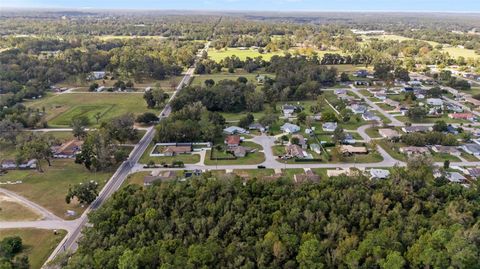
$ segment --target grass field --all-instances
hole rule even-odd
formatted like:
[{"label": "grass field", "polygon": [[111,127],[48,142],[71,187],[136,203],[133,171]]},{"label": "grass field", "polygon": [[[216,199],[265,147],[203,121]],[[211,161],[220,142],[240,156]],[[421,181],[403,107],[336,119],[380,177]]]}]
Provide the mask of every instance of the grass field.
[{"label": "grass field", "polygon": [[41,268],[43,264],[47,259],[50,254],[67,233],[64,231],[57,231],[56,236],[52,230],[38,229],[24,229],[0,229],[0,240],[6,237],[11,236],[19,236],[21,237],[24,248],[20,254],[27,254],[30,264],[30,268],[35,269]]},{"label": "grass field", "polygon": [[277,55],[281,55],[285,54],[281,51],[265,53],[260,53],[256,50],[252,49],[244,49],[244,50],[236,48],[227,48],[227,50],[223,49],[219,50],[212,48],[208,50],[208,57],[217,62],[218,62],[222,60],[227,57],[233,56],[234,55],[238,57],[242,60],[244,60],[248,57],[253,58],[260,56],[265,60],[270,60],[272,56]]},{"label": "grass field", "polygon": [[[474,50],[456,47],[446,47],[444,46],[441,50],[441,52],[445,52],[449,54],[452,58],[457,58],[461,56],[467,59],[469,58],[473,58],[477,59],[480,58],[480,54],[476,54]],[[372,36],[368,36],[362,35],[362,38],[367,41],[373,39],[386,40],[384,41],[393,40],[398,41],[411,40],[411,38],[401,36],[397,35],[388,35]],[[425,41],[427,42],[433,46],[435,46],[439,44],[439,43],[431,41]]]},{"label": "grass field", "polygon": [[3,188],[13,191],[36,203],[41,205],[60,217],[67,218],[65,215],[66,210],[73,210],[77,212],[77,217],[85,210],[77,204],[72,203],[68,205],[65,201],[65,196],[70,186],[72,185],[91,180],[96,180],[102,188],[113,172],[101,172],[93,173],[89,171],[83,166],[79,164],[75,164],[73,160],[58,160],[52,160],[52,166],[49,167],[46,163],[42,163],[43,173],[33,170],[20,170],[10,171],[5,175],[0,178],[1,182],[21,180],[24,183],[13,185],[2,185]]},{"label": "grass field", "polygon": [[97,126],[94,116],[97,112],[101,114],[100,122],[109,120],[120,115],[131,112],[135,114],[140,114],[148,111],[153,112],[157,111],[148,109],[142,95],[138,94],[104,93],[71,93],[73,94],[50,95],[42,99],[34,101],[26,102],[27,106],[41,110],[45,107],[46,119],[51,127],[64,127],[69,126],[73,118],[81,116],[88,116],[91,126]]},{"label": "grass field", "polygon": [[38,214],[26,207],[22,205],[19,201],[3,194],[0,194],[0,221],[17,221],[32,220],[36,220],[40,218]]}]

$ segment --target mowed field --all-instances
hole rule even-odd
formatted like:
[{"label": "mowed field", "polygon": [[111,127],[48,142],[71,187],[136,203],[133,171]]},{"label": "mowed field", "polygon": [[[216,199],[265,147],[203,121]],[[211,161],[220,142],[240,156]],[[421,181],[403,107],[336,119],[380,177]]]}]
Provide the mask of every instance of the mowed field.
[{"label": "mowed field", "polygon": [[248,57],[253,58],[260,56],[265,60],[270,60],[272,56],[277,55],[281,55],[285,54],[281,51],[273,52],[260,53],[256,50],[252,49],[246,49],[230,48],[218,50],[212,48],[208,50],[208,56],[213,60],[217,62],[218,62],[227,57],[233,56],[234,55],[238,57],[242,60],[244,60]]},{"label": "mowed field", "polygon": [[34,229],[26,228],[24,229],[0,229],[0,240],[6,237],[13,236],[18,236],[22,239],[23,249],[20,255],[25,254],[27,255],[30,263],[30,268],[35,269],[41,268],[43,264],[47,259],[50,254],[67,233],[62,230],[58,230],[56,235],[52,230],[38,229]]},{"label": "mowed field", "polygon": [[[480,58],[480,54],[476,54],[474,50],[456,47],[445,47],[440,50],[447,53],[452,57],[457,58],[461,56],[467,59],[470,58]],[[394,40],[398,41],[411,40],[411,38],[401,36],[397,35],[385,35],[373,36],[369,36],[361,35],[364,40],[376,39],[383,40]],[[439,43],[431,41],[425,41],[427,42],[433,46],[435,46],[439,44]]]},{"label": "mowed field", "polygon": [[50,95],[40,100],[30,101],[26,103],[28,107],[42,110],[45,107],[46,119],[50,127],[65,127],[70,125],[72,120],[77,117],[84,116],[89,118],[91,127],[97,125],[95,115],[99,112],[101,116],[99,122],[106,121],[126,113],[133,113],[137,115],[148,111],[155,112],[155,110],[149,109],[147,107],[142,94],[116,93],[68,93],[70,94]]},{"label": "mowed field", "polygon": [[16,199],[6,195],[0,193],[0,221],[13,221],[32,220],[36,220],[40,218],[40,215],[39,215],[31,209],[24,206]]},{"label": "mowed field", "polygon": [[74,161],[69,159],[65,160],[56,159],[52,161],[52,166],[48,166],[44,161],[41,165],[45,172],[39,172],[35,170],[16,170],[10,171],[0,178],[0,182],[15,181],[19,180],[23,183],[12,185],[6,184],[1,187],[13,191],[38,204],[46,208],[58,216],[64,218],[68,218],[64,215],[68,209],[77,212],[76,218],[85,210],[73,201],[70,205],[65,202],[65,197],[68,191],[69,187],[84,182],[94,180],[99,183],[100,190],[114,172],[90,172],[82,165],[74,163]]}]

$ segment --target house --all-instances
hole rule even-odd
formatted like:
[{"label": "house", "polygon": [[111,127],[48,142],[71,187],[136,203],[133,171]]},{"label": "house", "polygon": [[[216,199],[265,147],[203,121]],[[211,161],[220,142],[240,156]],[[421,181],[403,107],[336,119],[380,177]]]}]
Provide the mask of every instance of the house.
[{"label": "house", "polygon": [[353,104],[352,105],[348,107],[353,113],[358,114],[362,114],[366,112],[367,111],[367,107],[365,105]]},{"label": "house", "polygon": [[319,154],[321,154],[321,149],[319,144],[313,143],[314,144],[310,144],[310,149],[316,153]]},{"label": "house", "polygon": [[288,118],[292,116],[296,109],[296,107],[292,105],[290,105],[286,104],[282,106],[282,111],[284,115],[284,117]]},{"label": "house", "polygon": [[72,140],[71,140],[61,144],[60,146],[56,146],[52,147],[52,151],[54,159],[55,158],[75,158],[77,154],[81,152],[81,148],[84,142],[79,140],[74,139]]},{"label": "house", "polygon": [[340,142],[343,144],[355,144],[356,142],[356,141],[351,133],[345,133],[345,138]]},{"label": "house", "polygon": [[448,111],[452,111],[456,113],[461,113],[463,112],[463,108],[460,106],[459,106],[452,104],[447,104],[446,110],[447,109]]},{"label": "house", "polygon": [[461,152],[454,146],[449,146],[435,145],[431,147],[432,151],[433,151],[436,153],[454,155],[452,156],[457,156],[457,157],[461,155]]},{"label": "house", "polygon": [[402,131],[406,133],[425,132],[431,131],[432,129],[432,127],[426,126],[405,126],[407,127],[402,127]]},{"label": "house", "polygon": [[422,83],[421,82],[416,80],[411,80],[413,81],[409,81],[408,84],[412,86],[422,86]]},{"label": "house", "polygon": [[294,175],[294,179],[295,183],[312,182],[319,182],[320,180],[320,176],[316,174],[311,170],[310,169],[304,172],[306,173],[303,174],[296,174]]},{"label": "house", "polygon": [[418,99],[425,99],[425,95],[420,93],[415,93],[415,97]]},{"label": "house", "polygon": [[385,179],[389,177],[390,176],[390,172],[388,170],[382,169],[371,169],[370,172],[370,178],[373,179]]},{"label": "house", "polygon": [[149,186],[159,181],[167,181],[176,179],[177,176],[175,171],[166,171],[159,170],[155,171],[152,171],[150,175],[144,177],[144,186]]},{"label": "house", "polygon": [[469,143],[471,144],[465,144],[461,146],[461,150],[462,149],[466,152],[475,156],[480,157],[480,145],[473,143]]},{"label": "house", "polygon": [[428,105],[438,107],[443,106],[443,100],[439,98],[428,98],[427,97],[426,102]]},{"label": "house", "polygon": [[454,183],[461,183],[465,182],[466,178],[461,174],[457,172],[450,172],[446,174],[446,178],[451,182]]},{"label": "house", "polygon": [[345,95],[347,94],[347,90],[345,89],[336,89],[335,92],[336,95]]},{"label": "house", "polygon": [[341,145],[340,148],[340,152],[345,155],[362,154],[367,154],[368,152],[367,148],[365,147],[358,147],[350,145]]},{"label": "house", "polygon": [[386,99],[385,98],[384,103],[390,106],[395,108],[399,106],[400,104],[399,102],[391,99]]},{"label": "house", "polygon": [[378,116],[377,116],[371,112],[367,111],[366,112],[362,114],[362,118],[366,121],[381,121],[381,118]]},{"label": "house", "polygon": [[297,138],[299,142],[299,144],[302,148],[303,149],[307,149],[308,147],[307,140],[302,136],[304,135],[298,134],[294,135],[293,134],[292,138]]},{"label": "house", "polygon": [[387,98],[387,96],[385,92],[383,91],[378,91],[380,92],[375,92],[374,95],[375,98],[382,100],[386,100]]},{"label": "house", "polygon": [[370,83],[368,81],[362,80],[356,80],[355,82],[354,80],[354,85],[357,86],[370,86]]},{"label": "house", "polygon": [[257,130],[263,133],[264,131],[265,133],[266,129],[262,124],[258,123],[253,123],[249,125],[248,129],[251,130]]},{"label": "house", "polygon": [[353,76],[357,77],[361,77],[366,78],[369,74],[367,70],[357,70],[359,71],[355,71],[353,74]]},{"label": "house", "polygon": [[266,80],[266,76],[264,75],[260,75],[260,74],[256,76],[256,80],[258,84],[264,84]]},{"label": "house", "polygon": [[323,131],[328,132],[334,132],[337,127],[337,123],[335,122],[326,122],[322,124],[322,127]]},{"label": "house", "polygon": [[36,169],[37,167],[37,160],[35,159],[31,159],[26,162],[24,162],[18,165],[18,168],[21,169]]},{"label": "house", "polygon": [[232,152],[235,157],[240,157],[242,158],[246,156],[249,151],[249,149],[245,147],[241,146],[238,146],[234,148]]},{"label": "house", "polygon": [[458,128],[453,127],[455,126],[449,125],[447,127],[446,133],[451,133],[449,134],[457,135],[459,133],[457,129]]},{"label": "house", "polygon": [[400,136],[398,132],[396,130],[385,128],[383,128],[378,130],[379,134],[384,138],[391,139],[398,138]]},{"label": "house", "polygon": [[480,177],[480,168],[468,168],[467,171],[468,175],[470,175],[472,177],[476,179]]},{"label": "house", "polygon": [[89,77],[90,80],[99,80],[105,78],[106,74],[106,72],[104,71],[95,71],[91,73]]},{"label": "house", "polygon": [[166,156],[174,156],[180,154],[184,154],[191,153],[192,151],[192,146],[166,146],[162,151],[163,155]]},{"label": "house", "polygon": [[422,147],[410,146],[408,147],[402,147],[398,150],[402,153],[409,155],[409,156],[412,155],[429,154],[430,153],[427,147]]},{"label": "house", "polygon": [[15,161],[13,160],[3,160],[1,164],[1,168],[6,170],[15,169],[17,168],[17,165]]},{"label": "house", "polygon": [[412,87],[404,87],[401,91],[406,93],[410,92],[414,92],[414,88]]},{"label": "house", "polygon": [[226,128],[222,131],[226,134],[232,135],[235,134],[244,134],[249,132],[243,128],[235,126],[231,126]]},{"label": "house", "polygon": [[300,127],[294,124],[288,123],[286,123],[280,127],[280,130],[287,133],[295,133],[300,131]]},{"label": "house", "polygon": [[232,148],[237,147],[240,145],[241,140],[240,136],[236,135],[230,135],[228,136],[227,136],[224,142],[227,146],[228,148]]},{"label": "house", "polygon": [[476,117],[471,113],[452,113],[447,116],[451,119],[458,119],[465,120],[474,121]]},{"label": "house", "polygon": [[107,88],[105,86],[101,86],[95,89],[96,92],[101,92]]},{"label": "house", "polygon": [[290,144],[285,147],[286,155],[287,157],[296,158],[303,158],[308,157],[300,146],[294,144]]}]

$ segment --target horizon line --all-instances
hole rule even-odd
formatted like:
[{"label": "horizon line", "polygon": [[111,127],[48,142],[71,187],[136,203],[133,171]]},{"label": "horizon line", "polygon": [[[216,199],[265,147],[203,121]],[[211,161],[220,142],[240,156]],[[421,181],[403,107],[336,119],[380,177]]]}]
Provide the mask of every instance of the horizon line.
[{"label": "horizon line", "polygon": [[361,10],[357,9],[353,10],[337,10],[333,9],[321,10],[277,10],[243,9],[172,9],[150,8],[112,8],[90,7],[53,7],[25,6],[0,6],[0,13],[6,10],[2,9],[19,10],[25,10],[48,11],[50,10],[65,11],[133,11],[137,12],[142,11],[154,12],[156,11],[197,12],[224,12],[241,13],[245,12],[268,13],[325,13],[329,12],[342,13],[358,13],[362,12],[377,13],[427,13],[460,14],[479,14],[480,11],[456,11],[424,10]]}]

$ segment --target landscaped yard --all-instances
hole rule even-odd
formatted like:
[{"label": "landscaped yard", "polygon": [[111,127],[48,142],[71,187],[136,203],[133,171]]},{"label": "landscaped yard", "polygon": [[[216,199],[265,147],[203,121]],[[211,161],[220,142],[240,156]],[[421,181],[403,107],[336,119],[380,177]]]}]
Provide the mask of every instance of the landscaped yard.
[{"label": "landscaped yard", "polygon": [[57,230],[57,235],[52,230],[38,229],[26,229],[0,229],[0,240],[6,237],[11,236],[19,236],[21,237],[24,248],[21,253],[27,255],[29,260],[30,268],[35,269],[40,269],[48,257],[55,248],[63,238],[66,234],[66,232],[61,230]]},{"label": "landscaped yard", "polygon": [[[214,165],[219,164],[217,165],[240,164],[259,164],[265,161],[265,156],[263,152],[259,152],[262,148],[262,146],[250,141],[244,141],[241,145],[252,149],[256,149],[256,151],[251,153],[247,153],[246,157],[239,157],[234,160],[210,160],[210,150],[207,151],[205,161],[205,165]],[[214,150],[214,156],[223,157],[233,157],[233,155],[225,153],[225,150],[218,151],[214,146],[212,150]]]},{"label": "landscaped yard", "polygon": [[45,107],[46,119],[51,127],[66,127],[70,125],[73,118],[81,116],[86,116],[90,121],[90,126],[98,126],[95,118],[95,114],[100,113],[100,117],[99,122],[107,121],[117,116],[128,113],[140,114],[148,111],[156,113],[156,110],[148,109],[142,95],[141,94],[115,93],[70,93],[72,94],[50,95],[38,100],[26,102],[26,106],[41,110]]},{"label": "landscaped yard", "polygon": [[139,161],[139,163],[143,164],[147,164],[148,162],[152,161],[156,164],[159,165],[163,163],[170,164],[174,161],[181,161],[185,164],[192,164],[196,163],[200,161],[200,155],[198,154],[181,154],[174,156],[169,157],[169,156],[154,157],[150,156],[150,154],[153,148],[154,144],[155,143],[151,143],[144,152]]},{"label": "landscaped yard", "polygon": [[40,215],[28,208],[24,206],[17,200],[1,193],[0,194],[0,221],[13,221],[36,220],[40,218]]},{"label": "landscaped yard", "polygon": [[90,172],[84,166],[79,164],[75,164],[73,160],[67,159],[54,159],[50,168],[46,163],[42,163],[43,173],[33,170],[18,170],[10,171],[5,175],[0,178],[0,182],[13,181],[19,180],[23,183],[12,185],[6,184],[1,187],[15,192],[34,202],[39,204],[48,209],[58,216],[65,218],[70,218],[65,216],[66,210],[74,210],[77,218],[85,209],[74,203],[68,204],[65,201],[65,197],[70,186],[87,181],[94,180],[99,183],[100,190],[114,172]]},{"label": "landscaped yard", "polygon": [[257,84],[256,77],[258,75],[263,75],[274,78],[274,75],[259,71],[252,73],[248,73],[246,72],[242,69],[238,69],[233,73],[224,72],[211,74],[198,75],[194,77],[191,83],[191,85],[200,85],[204,86],[204,82],[207,80],[211,79],[215,81],[216,83],[222,80],[236,80],[240,77],[244,77],[250,82]]}]

